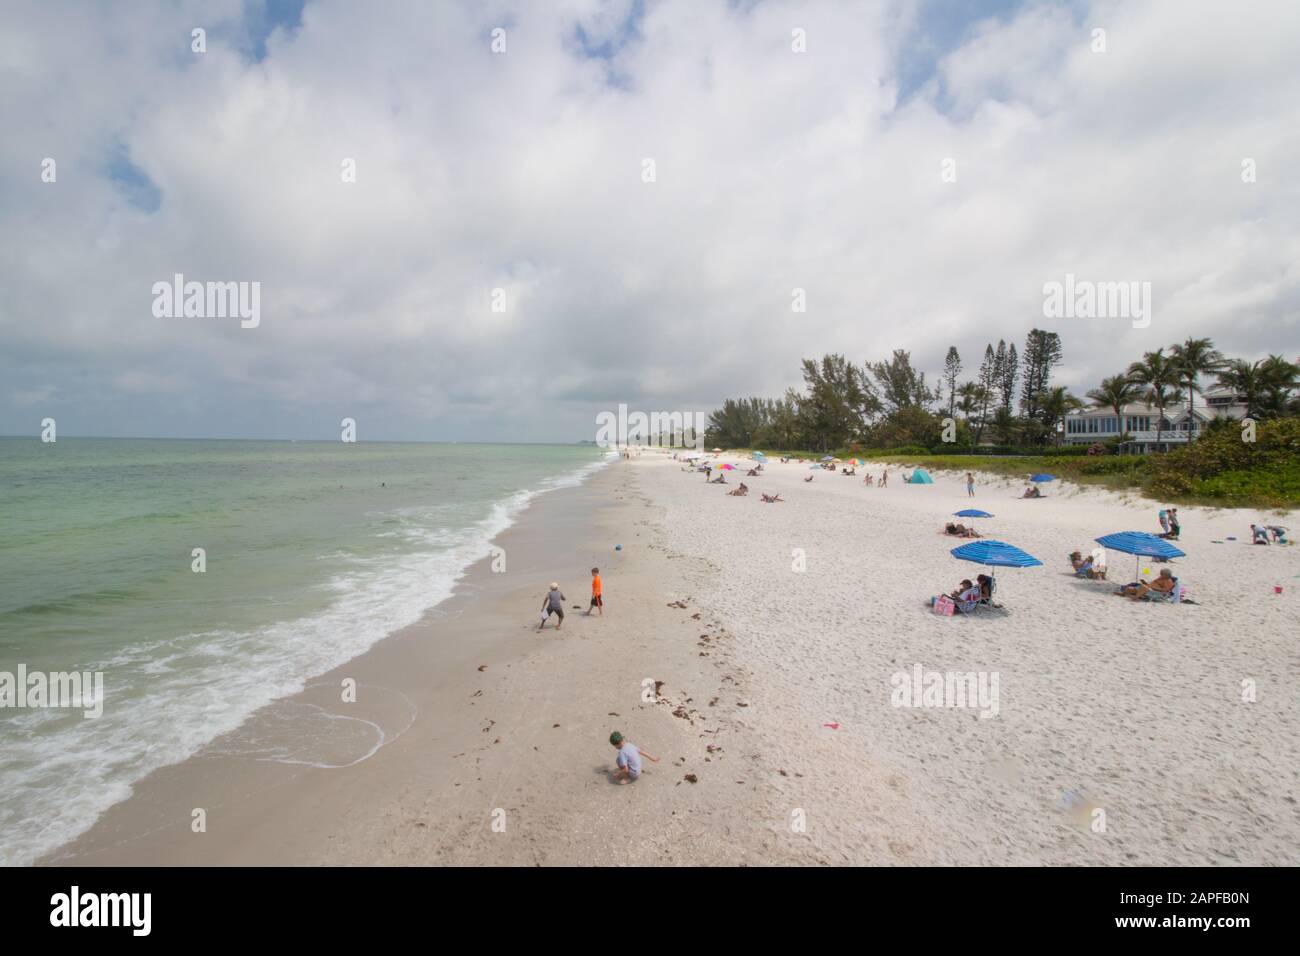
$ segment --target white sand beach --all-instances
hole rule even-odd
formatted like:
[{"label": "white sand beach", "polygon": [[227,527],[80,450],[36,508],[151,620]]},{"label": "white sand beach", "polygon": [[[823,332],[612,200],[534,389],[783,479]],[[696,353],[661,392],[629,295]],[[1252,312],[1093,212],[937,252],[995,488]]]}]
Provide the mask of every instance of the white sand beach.
[{"label": "white sand beach", "polygon": [[[935,474],[935,485],[866,487],[856,478],[773,462],[741,498],[660,454],[615,463],[583,486],[540,498],[500,540],[513,557],[510,574],[473,570],[452,599],[420,623],[312,684],[328,690],[343,674],[360,678],[370,700],[405,699],[389,742],[365,760],[327,769],[252,760],[228,739],[148,779],[86,834],[45,863],[622,864],[1295,864],[1300,862],[1295,627],[1300,548],[1249,546],[1243,533],[1254,514],[1182,507],[1184,558],[1172,563],[1195,604],[1140,605],[1109,593],[1132,576],[1132,558],[1111,554],[1111,582],[1079,581],[1068,572],[1065,554],[1106,532],[1152,528],[1156,504],[1054,482],[1042,501],[1017,500],[1021,485],[981,475],[973,502],[960,475]],[[994,513],[980,528],[1043,559],[1043,567],[999,572],[1001,610],[948,618],[932,615],[922,601],[983,569],[948,555],[958,542],[937,533],[948,514],[973,505]],[[995,708],[892,707],[892,676],[922,670],[996,674]],[[563,631],[535,632],[537,603],[549,578],[560,576],[571,604],[586,605],[585,569],[602,563],[608,609],[603,619],[570,612]],[[613,728],[662,759],[630,787],[611,784]],[[212,807],[208,833],[195,836],[187,823],[192,806]],[[793,571],[793,549],[803,549],[806,571]],[[780,492],[786,502],[765,505],[758,493]],[[1243,681],[1254,681],[1255,702],[1243,701]],[[258,716],[235,737],[257,737]]]},{"label": "white sand beach", "polygon": [[[694,595],[734,637],[725,645],[735,664],[751,673],[750,704],[740,720],[749,746],[800,777],[779,776],[776,786],[787,807],[807,810],[807,838],[821,857],[837,862],[971,864],[1294,864],[1300,861],[1296,600],[1300,595],[1300,547],[1250,547],[1252,512],[1181,508],[1183,558],[1170,563],[1195,604],[1157,605],[1114,597],[1113,587],[1133,579],[1134,558],[1111,552],[1109,582],[1084,581],[1070,574],[1066,554],[1095,547],[1095,536],[1121,530],[1156,530],[1156,502],[1054,482],[1041,500],[1017,499],[1025,484],[978,474],[975,498],[967,498],[963,475],[935,473],[933,485],[906,485],[895,467],[887,488],[863,486],[862,468],[856,478],[774,461],[740,499],[662,459],[633,462],[639,485],[664,508],[667,547],[711,561]],[[1043,567],[1000,571],[998,595],[1006,611],[947,618],[929,614],[920,602],[985,569],[949,557],[958,541],[937,533],[950,514],[970,506],[995,515],[974,522],[985,535],[1017,545],[1043,561]],[[919,665],[926,671],[997,672],[1001,709],[983,720],[975,710],[891,707],[891,676]],[[792,549],[804,549],[806,572],[792,572]],[[1090,827],[1096,807],[1104,808],[1104,834]],[[1256,702],[1243,702],[1243,681],[1254,681]],[[785,503],[762,504],[762,493],[781,492]]]}]

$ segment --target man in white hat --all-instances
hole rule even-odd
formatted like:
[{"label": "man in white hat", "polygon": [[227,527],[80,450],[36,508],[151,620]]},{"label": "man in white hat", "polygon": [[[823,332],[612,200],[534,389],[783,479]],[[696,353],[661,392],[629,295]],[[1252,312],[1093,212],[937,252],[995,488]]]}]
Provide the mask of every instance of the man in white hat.
[{"label": "man in white hat", "polygon": [[556,627],[557,632],[562,626],[564,615],[564,605],[565,597],[560,590],[558,583],[552,582],[548,593],[544,599],[541,611],[541,621],[538,627],[539,632],[544,626],[551,614],[557,615],[558,619]]}]

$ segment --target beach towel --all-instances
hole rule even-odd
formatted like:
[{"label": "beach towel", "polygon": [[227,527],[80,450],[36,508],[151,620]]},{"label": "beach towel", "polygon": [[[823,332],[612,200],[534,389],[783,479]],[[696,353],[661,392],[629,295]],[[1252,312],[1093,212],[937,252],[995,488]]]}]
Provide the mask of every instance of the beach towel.
[{"label": "beach towel", "polygon": [[953,616],[956,608],[955,603],[951,597],[947,595],[941,595],[934,599],[932,608],[933,613],[945,616]]}]

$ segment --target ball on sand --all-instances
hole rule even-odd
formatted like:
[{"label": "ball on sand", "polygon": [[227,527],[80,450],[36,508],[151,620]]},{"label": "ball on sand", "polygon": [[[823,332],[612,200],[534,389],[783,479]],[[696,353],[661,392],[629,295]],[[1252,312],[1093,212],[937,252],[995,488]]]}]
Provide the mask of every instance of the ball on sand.
[{"label": "ball on sand", "polygon": [[620,544],[616,544],[615,546],[615,550],[617,551],[621,551],[622,547],[622,545]]}]

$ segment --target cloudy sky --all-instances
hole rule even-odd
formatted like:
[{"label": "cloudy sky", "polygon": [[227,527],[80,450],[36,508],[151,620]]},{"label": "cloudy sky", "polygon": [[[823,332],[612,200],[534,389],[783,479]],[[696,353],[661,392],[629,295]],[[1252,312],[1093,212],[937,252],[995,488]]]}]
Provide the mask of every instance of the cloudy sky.
[{"label": "cloudy sky", "polygon": [[[1017,341],[1036,325],[1060,332],[1066,357],[1058,379],[1080,393],[1151,348],[1202,334],[1233,355],[1300,354],[1300,3],[1278,2],[751,2],[355,3],[350,0],[86,3],[4,0],[0,17],[0,434],[37,434],[42,417],[55,417],[61,435],[337,438],[341,417],[356,418],[360,439],[592,439],[596,413],[624,402],[643,411],[708,410],[729,395],[776,394],[797,383],[799,358],[837,350],[860,362],[903,348],[934,373],[954,343],[973,372],[987,340]],[[1150,328],[1113,318],[1044,319],[1043,284],[1070,274],[1092,281],[1150,281],[1155,304]],[[261,325],[242,329],[237,319],[155,317],[153,285],[178,273],[190,280],[260,282]],[[794,288],[806,289],[807,312],[791,312]],[[206,29],[206,53],[192,52],[192,29]],[[505,312],[492,311],[493,289],[504,289]]]}]

